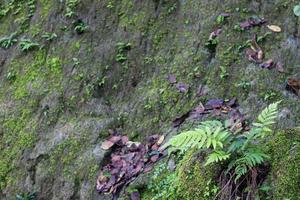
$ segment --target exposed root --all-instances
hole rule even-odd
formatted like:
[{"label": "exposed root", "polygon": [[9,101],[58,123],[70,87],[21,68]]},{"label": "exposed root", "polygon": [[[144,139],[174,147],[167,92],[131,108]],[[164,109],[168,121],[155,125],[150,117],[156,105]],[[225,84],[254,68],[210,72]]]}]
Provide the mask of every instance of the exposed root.
[{"label": "exposed root", "polygon": [[217,194],[214,200],[234,200],[238,199],[243,200],[255,200],[259,188],[265,180],[269,170],[267,166],[262,166],[251,169],[246,175],[235,182],[235,173],[226,173],[224,170],[221,174],[219,179],[219,183],[221,187],[221,191]]}]

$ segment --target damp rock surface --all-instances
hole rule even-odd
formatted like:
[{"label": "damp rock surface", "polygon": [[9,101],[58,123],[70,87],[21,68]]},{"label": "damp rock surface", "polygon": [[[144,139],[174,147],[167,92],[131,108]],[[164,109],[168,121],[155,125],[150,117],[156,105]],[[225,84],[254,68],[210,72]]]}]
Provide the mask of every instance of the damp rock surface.
[{"label": "damp rock surface", "polygon": [[[0,57],[0,199],[12,199],[18,194],[35,192],[39,200],[74,199],[112,199],[109,195],[98,194],[96,190],[96,181],[100,165],[107,163],[109,152],[101,149],[101,144],[109,135],[109,129],[113,129],[135,141],[142,141],[148,136],[155,134],[166,135],[166,138],[194,125],[193,119],[189,119],[180,126],[172,129],[172,121],[193,109],[202,102],[204,104],[210,99],[230,99],[237,97],[242,113],[252,120],[266,105],[282,99],[280,119],[276,129],[285,129],[297,126],[300,121],[299,95],[286,88],[288,78],[300,79],[300,46],[299,19],[293,13],[293,7],[299,2],[294,0],[251,1],[245,0],[150,0],[146,1],[136,0],[77,0],[55,1],[40,0],[20,1],[8,1],[0,0],[0,39],[6,39],[6,47],[1,42]],[[285,72],[279,72],[276,68],[265,69],[247,59],[244,46],[255,34],[261,39],[260,45],[266,62],[269,58],[281,63]],[[257,16],[266,20],[265,24],[254,25],[244,30],[235,28],[253,16]],[[267,23],[280,26],[281,32],[276,34],[267,28]],[[216,35],[210,42],[210,34],[219,29],[223,30]],[[216,19],[223,13],[228,13],[223,22]],[[283,185],[283,181],[275,184]],[[276,196],[281,197],[279,191]]]}]

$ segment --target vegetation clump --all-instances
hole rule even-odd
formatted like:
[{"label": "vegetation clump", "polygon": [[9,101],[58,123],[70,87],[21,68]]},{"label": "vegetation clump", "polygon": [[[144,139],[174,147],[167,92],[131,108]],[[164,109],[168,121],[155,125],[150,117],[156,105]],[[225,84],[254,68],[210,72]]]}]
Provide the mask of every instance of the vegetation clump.
[{"label": "vegetation clump", "polygon": [[0,47],[7,49],[15,44],[18,40],[16,39],[17,35],[17,32],[15,32],[10,35],[11,36],[1,38],[0,41]]},{"label": "vegetation clump", "polygon": [[270,173],[268,178],[270,182],[269,185],[273,194],[273,199],[286,199],[295,200],[299,198],[300,190],[300,171],[299,167],[300,159],[300,141],[299,128],[289,130],[285,131],[281,131],[276,134],[274,138],[267,143],[267,151],[270,156]]},{"label": "vegetation clump", "polygon": [[34,49],[38,47],[39,47],[39,43],[33,41],[29,39],[21,39],[20,46],[21,51],[26,52]]},{"label": "vegetation clump", "polygon": [[[252,127],[249,131],[245,131],[242,127],[236,127],[239,122],[232,124],[227,122],[223,123],[219,121],[206,121],[201,123],[199,127],[194,130],[183,132],[170,139],[163,147],[164,148],[169,147],[171,153],[176,150],[183,152],[185,152],[190,149],[196,148],[208,153],[205,165],[206,166],[216,163],[225,163],[225,169],[220,176],[222,189],[218,195],[220,199],[227,199],[233,196],[240,198],[245,195],[252,199],[255,197],[258,187],[258,181],[259,167],[271,157],[264,152],[261,144],[264,142],[264,138],[272,133],[271,127],[275,122],[278,112],[278,106],[279,102],[269,105],[258,117],[256,122],[252,123]],[[240,186],[244,184],[247,186]],[[233,190],[232,188],[237,188]]]}]

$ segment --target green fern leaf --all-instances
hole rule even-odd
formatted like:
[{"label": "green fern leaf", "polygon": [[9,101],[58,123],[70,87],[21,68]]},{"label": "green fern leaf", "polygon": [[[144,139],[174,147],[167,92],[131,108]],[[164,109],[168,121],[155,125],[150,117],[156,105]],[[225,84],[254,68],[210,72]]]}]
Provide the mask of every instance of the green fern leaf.
[{"label": "green fern leaf", "polygon": [[278,113],[278,106],[281,101],[278,101],[278,102],[270,104],[267,108],[264,109],[258,117],[256,123],[253,123],[253,125],[260,128],[263,127],[268,127],[270,125],[274,124]]},{"label": "green fern leaf", "polygon": [[245,152],[244,153],[241,158],[237,159],[233,162],[232,162],[228,165],[228,169],[227,172],[229,171],[234,167],[235,167],[234,172],[235,170],[236,179],[235,177],[235,182],[241,177],[245,175],[250,169],[255,167],[261,164],[267,159],[269,159],[269,156],[268,156],[258,149],[254,148],[250,148]]},{"label": "green fern leaf", "polygon": [[170,147],[170,152],[174,151],[175,150],[185,151],[187,150],[195,147],[199,149],[206,148],[211,148],[215,149],[220,148],[218,147],[223,148],[225,142],[230,135],[230,133],[226,130],[224,128],[221,122],[217,121],[204,121],[206,122],[202,122],[198,128],[192,131],[189,131],[183,132],[171,138],[162,148],[163,149]]},{"label": "green fern leaf", "polygon": [[206,166],[212,163],[214,163],[226,160],[230,158],[231,154],[229,153],[227,153],[223,151],[215,151],[211,153],[210,153],[206,162],[205,165]]}]

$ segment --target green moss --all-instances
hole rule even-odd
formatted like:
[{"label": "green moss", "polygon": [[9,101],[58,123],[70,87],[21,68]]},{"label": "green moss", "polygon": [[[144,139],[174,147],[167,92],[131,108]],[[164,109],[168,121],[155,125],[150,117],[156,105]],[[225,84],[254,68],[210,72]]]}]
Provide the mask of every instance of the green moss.
[{"label": "green moss", "polygon": [[284,199],[295,200],[299,199],[300,189],[300,153],[300,134],[299,136],[300,129],[288,130],[290,131],[276,133],[275,137],[268,143],[269,152],[271,155],[270,161],[271,163],[271,170],[269,178],[270,178],[273,190],[273,199]]},{"label": "green moss", "polygon": [[176,171],[172,172],[167,169],[167,164],[163,163],[155,167],[154,173],[152,172],[149,184],[147,186],[147,190],[142,191],[142,200],[154,200],[158,199],[165,200],[175,200],[179,199],[192,200],[211,200],[216,194],[219,189],[216,183],[217,178],[220,172],[221,167],[216,165],[204,167],[203,161],[207,155],[204,153],[196,153],[195,155],[195,150],[192,150],[184,155],[182,159],[177,166]]},{"label": "green moss", "polygon": [[169,200],[174,200],[177,198],[176,189],[176,181],[177,177],[175,172],[172,172],[167,169],[167,163],[163,163],[157,166],[156,166],[154,171],[152,172],[150,181],[148,185],[146,190],[142,192],[142,199],[145,200],[166,200],[171,199]]},{"label": "green moss", "polygon": [[29,54],[11,62],[9,68],[15,72],[15,77],[13,81],[8,80],[1,89],[1,93],[4,93],[7,97],[11,96],[11,100],[13,100],[14,106],[10,111],[9,117],[4,117],[0,118],[0,122],[3,126],[3,134],[0,141],[0,189],[4,188],[15,183],[16,180],[21,180],[22,178],[15,175],[16,174],[21,174],[22,170],[19,166],[19,162],[24,150],[32,148],[38,138],[37,137],[36,131],[38,124],[37,120],[34,116],[39,105],[39,96],[48,92],[57,92],[61,89],[62,71],[62,62],[59,57],[47,57],[46,51],[42,50],[31,55]]},{"label": "green moss", "polygon": [[217,192],[218,188],[216,182],[217,178],[220,173],[220,166],[215,165],[209,166],[204,167],[203,162],[207,154],[204,153],[196,154],[192,151],[186,154],[177,170],[178,178],[177,182],[178,186],[177,192],[179,199],[194,200],[211,200]]},{"label": "green moss", "polygon": [[35,132],[36,124],[31,118],[32,114],[32,108],[36,106],[36,101],[31,101],[25,106],[18,106],[15,111],[13,115],[6,119],[0,120],[0,121],[3,126],[3,136],[0,141],[0,189],[5,188],[7,184],[13,184],[17,178],[21,178],[14,175],[21,169],[17,168],[18,164],[17,160],[19,160],[24,150],[31,148],[37,139]]},{"label": "green moss", "polygon": [[[19,70],[18,74],[14,83],[14,97],[17,99],[22,99],[29,96],[34,94],[39,95],[43,94],[48,91],[56,91],[61,89],[62,73],[62,63],[59,57],[46,58],[46,51],[40,51],[35,53],[32,60],[28,62],[28,57],[24,57],[24,60],[20,59],[13,61],[11,65],[15,68]],[[24,63],[28,63],[25,65],[24,67]]]},{"label": "green moss", "polygon": [[53,6],[54,2],[52,1],[44,0],[40,0],[41,6],[42,7],[41,12],[40,14],[42,19],[47,19],[47,17],[49,14],[50,10],[54,5]]},{"label": "green moss", "polygon": [[84,164],[79,161],[83,158],[78,157],[82,152],[83,147],[85,144],[82,139],[73,137],[70,137],[62,142],[62,143],[58,144],[52,152],[51,151],[50,158],[49,173],[60,172],[62,172],[62,176],[63,175],[68,178],[73,178],[80,173],[80,169],[74,169],[74,166]]}]

